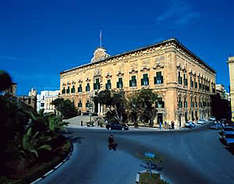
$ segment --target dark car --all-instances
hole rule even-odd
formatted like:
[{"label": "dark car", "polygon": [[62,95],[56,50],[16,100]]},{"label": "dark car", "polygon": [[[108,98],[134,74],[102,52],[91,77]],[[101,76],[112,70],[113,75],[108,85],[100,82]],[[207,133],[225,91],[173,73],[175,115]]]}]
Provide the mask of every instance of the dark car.
[{"label": "dark car", "polygon": [[217,129],[222,129],[223,127],[224,126],[220,123],[216,123],[216,124],[210,126],[209,128],[212,129],[219,130]]},{"label": "dark car", "polygon": [[195,128],[196,127],[195,123],[191,122],[193,121],[189,121],[185,123],[185,127],[188,128]]},{"label": "dark car", "polygon": [[128,130],[129,129],[127,125],[123,124],[115,123],[108,123],[106,126],[107,129],[110,130],[108,129],[115,130]]}]

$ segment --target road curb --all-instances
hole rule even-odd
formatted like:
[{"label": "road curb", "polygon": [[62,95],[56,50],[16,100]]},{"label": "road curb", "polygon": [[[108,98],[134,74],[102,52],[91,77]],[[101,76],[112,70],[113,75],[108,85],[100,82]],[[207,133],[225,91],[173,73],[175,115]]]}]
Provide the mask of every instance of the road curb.
[{"label": "road curb", "polygon": [[73,145],[71,141],[70,140],[71,146],[70,151],[64,160],[58,164],[52,169],[39,178],[30,183],[31,184],[35,184],[43,179],[56,170],[67,161],[69,160],[72,154],[73,150]]}]

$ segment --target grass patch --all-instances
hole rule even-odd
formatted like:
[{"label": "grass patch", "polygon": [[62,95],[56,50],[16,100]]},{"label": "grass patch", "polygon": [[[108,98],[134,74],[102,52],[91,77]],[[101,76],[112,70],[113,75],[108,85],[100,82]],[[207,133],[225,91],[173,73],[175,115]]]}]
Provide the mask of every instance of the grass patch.
[{"label": "grass patch", "polygon": [[140,176],[139,180],[139,184],[169,184],[169,183],[165,181],[160,179],[160,174],[155,174],[154,172],[151,176],[150,173],[141,173]]}]

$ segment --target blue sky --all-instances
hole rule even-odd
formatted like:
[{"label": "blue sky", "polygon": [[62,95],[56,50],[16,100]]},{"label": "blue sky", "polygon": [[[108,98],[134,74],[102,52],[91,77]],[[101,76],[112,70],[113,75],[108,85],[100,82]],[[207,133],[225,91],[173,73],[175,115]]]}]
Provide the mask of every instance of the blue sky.
[{"label": "blue sky", "polygon": [[52,0],[9,0],[7,1],[1,0],[0,9],[0,68],[9,72],[15,82],[18,84],[17,93],[19,95],[27,94],[29,89],[33,87],[39,90],[50,90],[59,89],[59,73],[64,70],[89,62],[92,57],[94,50],[99,46],[99,30],[103,30],[103,45],[111,56],[123,52],[152,44],[172,37],[176,37],[180,41],[189,49],[214,69],[217,71],[217,83],[224,83],[226,90],[229,85],[229,78],[228,67],[226,63],[227,57],[234,54],[234,0],[228,0],[204,1],[196,0],[191,1],[183,0],[178,0],[158,1],[154,0],[144,1],[129,1],[125,0],[111,1]]}]

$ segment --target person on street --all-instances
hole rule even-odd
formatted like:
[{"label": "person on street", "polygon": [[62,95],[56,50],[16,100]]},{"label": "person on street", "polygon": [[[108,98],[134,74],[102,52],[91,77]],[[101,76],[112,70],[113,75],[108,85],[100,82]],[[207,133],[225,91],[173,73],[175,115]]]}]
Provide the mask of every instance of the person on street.
[{"label": "person on street", "polygon": [[171,124],[172,129],[174,129],[174,121],[172,121]]},{"label": "person on street", "polygon": [[116,150],[117,145],[114,141],[114,139],[113,135],[110,135],[108,138],[108,146],[109,150],[114,149],[112,150]]}]

